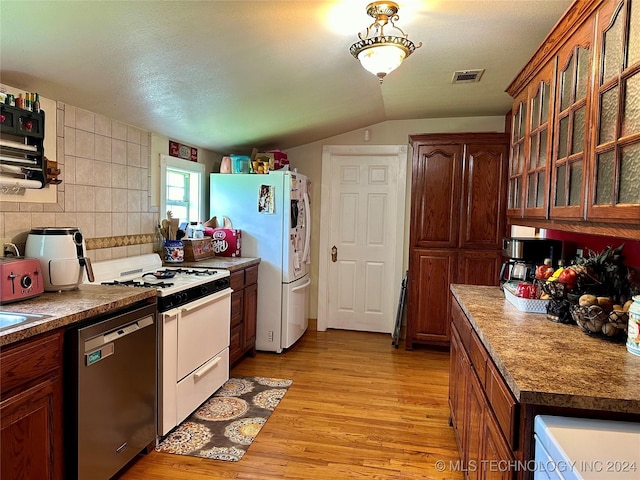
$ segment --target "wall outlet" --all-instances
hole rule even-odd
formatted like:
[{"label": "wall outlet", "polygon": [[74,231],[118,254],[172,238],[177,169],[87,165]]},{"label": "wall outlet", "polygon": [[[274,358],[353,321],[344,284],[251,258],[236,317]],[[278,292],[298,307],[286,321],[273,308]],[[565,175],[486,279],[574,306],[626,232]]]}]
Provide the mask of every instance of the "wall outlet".
[{"label": "wall outlet", "polygon": [[583,255],[583,249],[576,249],[576,257],[582,257]]},{"label": "wall outlet", "polygon": [[273,342],[273,336],[274,332],[272,331],[268,331],[268,340],[269,342]]}]

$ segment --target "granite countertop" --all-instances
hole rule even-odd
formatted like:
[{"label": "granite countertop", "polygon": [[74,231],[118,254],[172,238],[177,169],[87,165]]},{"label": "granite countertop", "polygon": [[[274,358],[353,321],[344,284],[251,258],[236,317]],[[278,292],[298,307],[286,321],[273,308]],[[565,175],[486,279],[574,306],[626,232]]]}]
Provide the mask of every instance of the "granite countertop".
[{"label": "granite countertop", "polygon": [[33,299],[2,305],[0,309],[5,312],[48,315],[48,317],[31,321],[0,331],[0,347],[43,333],[73,324],[107,312],[122,308],[148,298],[155,298],[157,294],[156,289],[138,288],[124,288],[120,286],[112,286],[81,284],[77,290],[58,292],[46,292]]},{"label": "granite countertop", "polygon": [[209,259],[191,262],[186,261],[179,263],[165,263],[165,266],[177,266],[200,267],[208,267],[226,269],[232,272],[244,269],[254,265],[258,265],[261,260],[260,258],[246,257],[213,257]]},{"label": "granite countertop", "polygon": [[576,325],[559,324],[548,320],[546,314],[522,313],[504,298],[504,292],[498,287],[463,285],[451,285],[451,290],[517,400],[523,404],[529,404],[622,412],[640,414],[640,357],[628,352],[624,343],[615,343],[604,339],[591,337]]}]

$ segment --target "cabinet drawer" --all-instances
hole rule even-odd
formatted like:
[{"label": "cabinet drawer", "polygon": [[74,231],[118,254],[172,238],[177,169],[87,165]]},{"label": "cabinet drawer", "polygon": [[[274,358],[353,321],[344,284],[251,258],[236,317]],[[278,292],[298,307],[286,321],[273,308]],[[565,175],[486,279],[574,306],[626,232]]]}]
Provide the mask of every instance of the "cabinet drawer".
[{"label": "cabinet drawer", "polygon": [[245,269],[245,286],[251,285],[257,283],[258,277],[258,266],[256,265]]},{"label": "cabinet drawer", "polygon": [[244,270],[240,270],[242,271],[238,271],[230,273],[230,287],[235,291],[239,291],[243,289],[245,284],[244,277]]},{"label": "cabinet drawer", "polygon": [[475,331],[471,331],[471,335],[469,353],[472,363],[482,386],[486,388],[486,371],[487,359],[488,357],[485,349]]},{"label": "cabinet drawer", "polygon": [[53,375],[59,370],[62,363],[62,340],[61,333],[53,333],[37,339],[31,339],[24,343],[14,346],[3,348],[0,358],[0,392],[3,398],[6,398],[8,392],[32,383],[36,383],[44,377]]},{"label": "cabinet drawer", "polygon": [[495,366],[491,362],[487,362],[487,370],[486,374],[487,380],[486,389],[486,393],[498,424],[508,442],[513,449],[516,450],[517,403]]},{"label": "cabinet drawer", "polygon": [[472,328],[460,306],[456,300],[452,296],[451,305],[451,314],[452,322],[456,327],[460,336],[460,339],[466,350],[469,352],[471,340]]},{"label": "cabinet drawer", "polygon": [[177,403],[176,407],[177,415],[177,424],[181,423],[188,416],[223,385],[229,378],[229,348],[225,349],[206,362],[200,367],[177,383]]}]

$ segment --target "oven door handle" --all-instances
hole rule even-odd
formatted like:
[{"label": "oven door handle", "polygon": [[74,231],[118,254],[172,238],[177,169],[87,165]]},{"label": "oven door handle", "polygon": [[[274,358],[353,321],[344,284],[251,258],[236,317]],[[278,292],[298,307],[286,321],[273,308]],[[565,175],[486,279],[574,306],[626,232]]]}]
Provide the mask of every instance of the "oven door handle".
[{"label": "oven door handle", "polygon": [[196,381],[207,374],[219,364],[221,360],[221,357],[217,357],[212,361],[208,364],[204,366],[200,369],[198,371],[194,372],[194,380]]},{"label": "oven door handle", "polygon": [[226,289],[207,296],[201,299],[191,302],[184,306],[180,308],[181,313],[186,313],[203,307],[221,299],[230,296],[232,291],[229,287]]}]

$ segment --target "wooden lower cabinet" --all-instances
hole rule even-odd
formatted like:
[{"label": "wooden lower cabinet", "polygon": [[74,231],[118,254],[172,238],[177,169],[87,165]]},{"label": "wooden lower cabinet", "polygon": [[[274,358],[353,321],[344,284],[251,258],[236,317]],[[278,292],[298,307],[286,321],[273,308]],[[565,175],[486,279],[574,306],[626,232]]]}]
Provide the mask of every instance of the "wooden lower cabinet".
[{"label": "wooden lower cabinet", "polygon": [[0,354],[0,447],[0,478],[8,480],[63,480],[62,374],[62,354],[63,336],[62,332],[53,332],[3,348]]},{"label": "wooden lower cabinet", "polygon": [[422,343],[445,346],[449,344],[449,303],[448,298],[449,286],[453,281],[456,268],[456,250],[442,249],[413,249],[410,260],[410,273],[412,280],[409,285],[408,312],[412,312],[411,319],[407,324],[406,349],[412,349],[414,343]]},{"label": "wooden lower cabinet", "polygon": [[[451,333],[451,373],[456,377],[450,377],[449,401],[452,413],[452,421],[463,467],[467,478],[471,480],[511,480],[515,478],[516,471],[513,467],[515,456],[511,446],[515,443],[511,426],[517,423],[517,411],[510,407],[515,404],[515,398],[503,398],[503,392],[492,375],[494,366],[487,368],[481,362],[487,360],[486,352],[476,351],[480,346],[475,333],[457,303],[453,299],[451,307],[452,316]],[[511,415],[506,420],[507,428],[503,430],[501,426],[505,421],[499,422],[496,415],[502,416],[502,412],[507,412]],[[477,369],[474,363],[474,359],[481,359]],[[507,438],[511,435],[511,444]]]},{"label": "wooden lower cabinet", "polygon": [[501,253],[493,250],[418,249],[414,249],[411,255],[412,278],[415,280],[410,284],[411,294],[408,299],[409,309],[413,314],[411,321],[407,323],[407,349],[413,348],[413,343],[448,346],[450,341],[449,325],[450,321],[449,302],[449,287],[451,283],[460,283],[478,285],[486,285],[497,284],[502,258]]},{"label": "wooden lower cabinet", "polygon": [[229,353],[230,366],[236,364],[248,353],[253,356],[255,355],[256,324],[257,318],[257,296],[258,264],[244,269],[231,272],[230,277],[230,283],[233,291],[231,301],[231,328]]},{"label": "wooden lower cabinet", "polygon": [[[503,436],[500,428],[490,411],[486,410],[483,416],[483,425],[480,437],[482,443],[481,454],[481,474],[478,478],[490,480],[510,480],[514,478],[517,470],[514,465],[514,456]],[[488,405],[484,408],[490,408]]]}]

